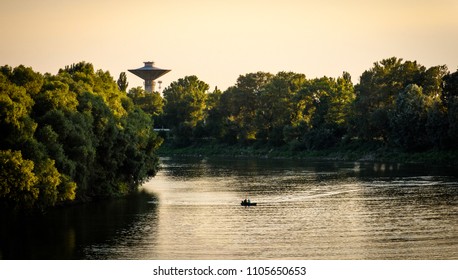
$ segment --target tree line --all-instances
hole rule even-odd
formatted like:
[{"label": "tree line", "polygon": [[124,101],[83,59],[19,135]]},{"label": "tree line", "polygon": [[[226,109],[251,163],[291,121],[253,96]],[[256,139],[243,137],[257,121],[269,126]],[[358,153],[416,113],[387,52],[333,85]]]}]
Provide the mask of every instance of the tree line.
[{"label": "tree line", "polygon": [[275,75],[264,72],[250,73],[239,76],[235,85],[222,92],[216,88],[209,93],[209,85],[194,76],[188,76],[171,83],[163,92],[163,100],[158,93],[151,94],[141,93],[141,88],[131,89],[131,96],[136,96],[137,103],[153,113],[157,125],[170,128],[172,133],[171,143],[175,146],[186,146],[198,143],[205,139],[231,144],[254,145],[265,145],[274,147],[287,146],[293,151],[328,149],[344,142],[355,141],[368,142],[375,141],[391,147],[400,148],[406,151],[421,151],[431,149],[443,149],[458,148],[458,72],[450,73],[445,65],[427,68],[414,61],[407,61],[394,57],[374,63],[373,67],[363,73],[358,84],[353,84],[350,74],[345,72],[338,78],[327,77],[307,79],[305,75],[291,72],[280,72]]},{"label": "tree line", "polygon": [[195,76],[187,76],[171,83],[163,92],[163,98],[158,92],[148,93],[138,86],[127,91],[128,83],[124,72],[116,82],[108,71],[94,70],[93,64],[82,62],[67,66],[54,75],[38,73],[23,65],[13,68],[9,66],[0,66],[0,206],[11,208],[44,208],[76,200],[83,201],[103,197],[123,196],[137,190],[138,186],[158,171],[158,159],[156,152],[163,140],[154,131],[154,127],[172,129],[166,143],[180,147],[211,141],[233,145],[251,145],[265,147],[287,147],[293,151],[328,149],[350,141],[371,142],[375,141],[408,151],[419,151],[431,149],[458,149],[458,71],[451,73],[446,66],[425,67],[414,61],[406,61],[393,57],[377,62],[360,76],[359,83],[354,85],[350,74],[345,72],[338,78],[325,77],[309,79],[303,74],[288,72],[271,73],[259,72],[240,75],[235,84],[223,92],[216,88],[211,92],[209,85]]},{"label": "tree line", "polygon": [[14,68],[7,66],[0,67],[0,206],[11,208],[36,208],[41,209],[75,200],[83,201],[103,197],[121,196],[136,191],[139,185],[157,172],[158,158],[155,153],[163,140],[153,132],[153,122],[151,116],[135,105],[125,92],[121,91],[110,73],[101,70],[95,71],[91,63],[82,62],[60,69],[56,75],[38,73],[22,65]]}]

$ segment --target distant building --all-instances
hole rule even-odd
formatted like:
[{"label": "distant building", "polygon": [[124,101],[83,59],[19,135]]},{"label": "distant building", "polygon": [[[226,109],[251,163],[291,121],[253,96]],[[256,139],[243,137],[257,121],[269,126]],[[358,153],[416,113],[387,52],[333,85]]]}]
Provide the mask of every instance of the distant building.
[{"label": "distant building", "polygon": [[155,80],[158,78],[171,71],[171,70],[156,68],[158,67],[154,67],[154,62],[144,62],[145,65],[141,68],[128,70],[130,72],[143,79],[144,81],[145,91],[150,93],[154,92],[155,88]]}]

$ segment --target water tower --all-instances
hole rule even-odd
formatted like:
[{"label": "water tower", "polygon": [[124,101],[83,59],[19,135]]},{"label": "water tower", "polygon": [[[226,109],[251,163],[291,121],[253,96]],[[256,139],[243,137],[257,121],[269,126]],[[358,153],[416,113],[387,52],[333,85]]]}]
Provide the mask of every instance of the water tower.
[{"label": "water tower", "polygon": [[158,78],[171,71],[171,70],[156,68],[158,67],[154,67],[154,62],[144,62],[145,65],[141,68],[128,70],[130,72],[143,79],[144,79],[145,91],[150,93],[154,92],[155,88],[155,80]]}]

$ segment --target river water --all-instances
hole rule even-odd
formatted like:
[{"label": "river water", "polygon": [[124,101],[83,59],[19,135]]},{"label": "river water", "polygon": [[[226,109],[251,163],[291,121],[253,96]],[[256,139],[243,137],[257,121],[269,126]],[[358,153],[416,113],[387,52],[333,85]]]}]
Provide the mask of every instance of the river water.
[{"label": "river water", "polygon": [[[3,220],[0,235],[0,258],[9,259],[353,259],[458,259],[458,174],[454,168],[399,164],[267,159],[234,159],[162,158],[162,168],[156,177],[143,185],[144,193],[129,198],[88,204],[50,211],[45,216]],[[242,207],[239,202],[247,197],[259,204],[254,207]]]}]

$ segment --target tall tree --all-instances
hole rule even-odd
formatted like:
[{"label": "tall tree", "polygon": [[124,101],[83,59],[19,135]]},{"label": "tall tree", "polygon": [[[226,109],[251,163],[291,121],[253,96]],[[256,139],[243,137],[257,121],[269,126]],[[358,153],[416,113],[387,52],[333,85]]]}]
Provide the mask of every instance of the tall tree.
[{"label": "tall tree", "polygon": [[259,72],[255,73],[250,73],[239,76],[239,77],[235,86],[231,87],[224,92],[222,97],[225,101],[222,105],[227,107],[227,117],[231,124],[229,125],[234,127],[237,133],[237,139],[242,142],[256,139],[256,135],[258,132],[256,121],[258,108],[259,95],[263,92],[272,79],[274,75],[264,72]]},{"label": "tall tree", "polygon": [[157,117],[163,113],[164,100],[158,92],[154,92],[150,93],[146,92],[142,87],[135,87],[130,89],[128,95],[133,100],[134,104],[141,108],[145,112],[153,116],[153,117]]},{"label": "tall tree", "polygon": [[191,128],[195,127],[197,123],[203,119],[204,115],[205,103],[209,86],[209,85],[204,82],[199,80],[196,76],[187,76],[174,82],[168,87],[164,89],[163,93],[165,101],[164,111],[166,119],[169,125],[174,128],[178,127],[181,124],[185,124]]},{"label": "tall tree", "polygon": [[223,140],[227,130],[226,123],[224,106],[222,104],[222,93],[216,86],[213,92],[208,93],[206,101],[206,107],[204,113],[204,120],[200,123],[201,127],[201,131],[198,131],[197,136],[204,137],[213,137],[220,140]]},{"label": "tall tree", "polygon": [[2,136],[0,138],[0,148],[7,147],[9,148],[20,149],[22,144],[32,137],[36,129],[37,125],[30,116],[34,102],[33,100],[23,87],[18,86],[9,81],[7,77],[0,73],[0,132]]},{"label": "tall tree", "polygon": [[127,77],[125,72],[121,72],[117,81],[118,89],[123,92],[126,92],[129,83],[127,81]]},{"label": "tall tree", "polygon": [[193,132],[199,122],[203,120],[206,98],[209,85],[204,82],[199,80],[196,76],[187,76],[174,82],[168,87],[164,89],[163,93],[165,101],[164,110],[164,120],[167,124],[174,132],[176,145],[185,146],[190,144]]},{"label": "tall tree", "polygon": [[272,78],[262,91],[260,91],[257,97],[257,105],[256,116],[258,133],[257,138],[261,140],[268,140],[271,144],[278,145],[284,144],[283,128],[287,125],[294,125],[300,122],[298,109],[294,103],[296,95],[306,82],[305,75],[291,72],[280,72]]},{"label": "tall tree", "polygon": [[403,148],[409,150],[415,150],[423,148],[427,145],[428,141],[426,128],[427,116],[426,98],[422,91],[422,88],[414,84],[407,86],[405,90],[399,93],[396,102],[396,106],[390,115],[391,129],[392,129],[391,136],[391,140]]},{"label": "tall tree", "polygon": [[443,95],[441,96],[445,107],[447,108],[448,122],[449,125],[448,134],[450,138],[450,145],[455,146],[453,147],[458,147],[458,86],[458,70],[454,72],[446,75],[443,80],[444,81],[443,88]]},{"label": "tall tree", "polygon": [[354,90],[350,75],[344,71],[343,76],[336,79],[327,77],[324,77],[311,80],[309,84],[302,89],[301,96],[304,96],[306,101],[309,105],[305,107],[304,113],[306,126],[302,136],[305,146],[309,149],[318,149],[327,148],[336,144],[347,131],[347,124],[350,107],[354,99]]},{"label": "tall tree", "polygon": [[390,113],[394,108],[396,99],[399,93],[405,89],[410,84],[422,85],[422,79],[426,70],[423,66],[411,61],[404,62],[396,57],[392,57],[375,63],[371,69],[363,73],[360,78],[360,83],[355,87],[356,93],[356,98],[354,104],[353,120],[354,130],[359,137],[370,140],[375,139],[382,139],[388,142],[390,131],[390,121],[389,117]]}]

